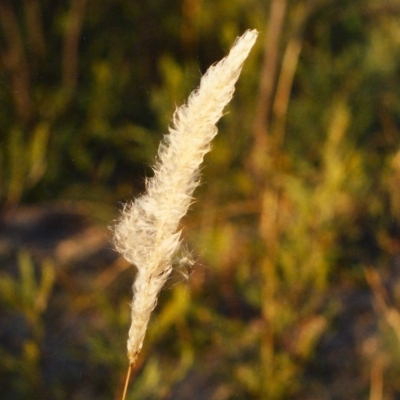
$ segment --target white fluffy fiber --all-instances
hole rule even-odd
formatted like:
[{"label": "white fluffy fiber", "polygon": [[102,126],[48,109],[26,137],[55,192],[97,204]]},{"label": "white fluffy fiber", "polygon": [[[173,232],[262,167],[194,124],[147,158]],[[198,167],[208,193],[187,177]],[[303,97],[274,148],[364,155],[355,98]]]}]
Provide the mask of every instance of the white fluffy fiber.
[{"label": "white fluffy fiber", "polygon": [[154,168],[154,177],[146,181],[146,193],[125,206],[120,219],[114,228],[114,240],[116,248],[128,261],[136,266],[138,271],[133,287],[133,300],[131,310],[132,323],[129,332],[128,345],[128,356],[130,364],[134,363],[141,349],[150,316],[156,304],[158,294],[169,276],[172,268],[172,259],[180,244],[179,222],[186,213],[191,202],[193,192],[199,183],[199,169],[205,155],[210,149],[210,142],[217,133],[216,123],[221,118],[224,108],[232,98],[235,84],[240,74],[242,66],[256,40],[257,34],[256,30],[249,30],[241,37],[237,39],[228,56],[215,65],[211,66],[201,80],[199,88],[190,95],[188,103],[177,109],[173,117],[173,125],[160,144],[157,163]]}]

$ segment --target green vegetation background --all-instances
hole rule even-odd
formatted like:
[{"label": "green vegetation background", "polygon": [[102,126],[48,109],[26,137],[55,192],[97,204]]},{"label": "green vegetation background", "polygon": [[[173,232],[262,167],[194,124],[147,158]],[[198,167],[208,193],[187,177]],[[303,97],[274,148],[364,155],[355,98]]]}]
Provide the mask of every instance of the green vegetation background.
[{"label": "green vegetation background", "polygon": [[[146,0],[63,0],[0,1],[0,197],[3,220],[30,210],[75,210],[106,239],[108,226],[117,215],[120,204],[139,194],[176,105],[183,102],[209,65],[224,57],[236,37],[250,27],[260,30],[260,37],[244,68],[234,99],[219,126],[219,133],[203,168],[203,184],[183,225],[185,241],[197,261],[192,269],[178,265],[156,308],[129,392],[128,399],[355,399],[388,400],[400,397],[400,246],[400,4],[387,0]],[[23,243],[13,253],[2,233],[0,279],[0,397],[4,399],[118,399],[127,363],[125,350],[134,267],[129,268],[109,250],[105,257],[91,258],[88,237],[74,244],[87,256],[87,263],[74,263],[74,257],[62,261],[51,252],[39,255]],[[100,240],[107,251],[112,246]]]}]

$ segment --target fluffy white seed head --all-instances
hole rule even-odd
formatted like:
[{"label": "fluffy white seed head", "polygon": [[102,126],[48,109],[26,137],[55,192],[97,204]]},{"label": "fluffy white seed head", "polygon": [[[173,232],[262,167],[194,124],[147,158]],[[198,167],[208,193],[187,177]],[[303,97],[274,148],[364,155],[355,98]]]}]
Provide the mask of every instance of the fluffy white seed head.
[{"label": "fluffy white seed head", "polygon": [[150,315],[155,306],[158,294],[171,272],[173,257],[180,245],[180,233],[178,229],[181,218],[186,214],[191,202],[193,192],[199,183],[199,170],[205,154],[209,151],[211,141],[217,133],[216,124],[221,117],[224,109],[231,99],[234,91],[234,86],[240,74],[242,66],[256,40],[257,34],[256,30],[249,30],[235,42],[228,56],[215,65],[211,66],[201,80],[200,85],[190,96],[186,105],[179,107],[174,113],[172,126],[160,145],[156,164],[154,168],[154,176],[146,182],[146,193],[125,206],[120,219],[114,228],[114,241],[116,249],[131,263],[137,267],[138,271],[133,287],[134,293],[131,312],[132,322],[129,333],[128,344],[128,357],[131,364],[135,362],[142,346]]}]

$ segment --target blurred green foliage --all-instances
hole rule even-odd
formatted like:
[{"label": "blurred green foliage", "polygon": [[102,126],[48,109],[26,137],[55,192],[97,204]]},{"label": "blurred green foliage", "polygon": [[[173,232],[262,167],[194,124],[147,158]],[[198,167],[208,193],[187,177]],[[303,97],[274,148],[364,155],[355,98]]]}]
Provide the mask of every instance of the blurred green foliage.
[{"label": "blurred green foliage", "polygon": [[[5,0],[0,3],[0,200],[4,214],[24,206],[73,203],[105,228],[116,214],[118,201],[127,201],[144,189],[144,177],[150,175],[159,140],[167,128],[175,107],[184,101],[208,66],[223,57],[235,38],[249,27],[260,30],[260,38],[245,65],[236,93],[203,168],[203,185],[196,194],[196,201],[184,222],[184,237],[198,260],[192,272],[178,268],[160,297],[129,392],[129,399],[326,399],[363,398],[392,400],[399,397],[399,276],[400,188],[400,5],[388,0],[260,0],[102,1]],[[4,399],[118,399],[127,362],[125,355],[132,273],[111,263],[98,272],[86,266],[56,265],[54,259],[35,257],[22,247],[11,272],[5,256],[0,277],[0,318],[8,328],[0,328],[0,390]],[[366,279],[367,268],[373,268],[382,279]]]}]

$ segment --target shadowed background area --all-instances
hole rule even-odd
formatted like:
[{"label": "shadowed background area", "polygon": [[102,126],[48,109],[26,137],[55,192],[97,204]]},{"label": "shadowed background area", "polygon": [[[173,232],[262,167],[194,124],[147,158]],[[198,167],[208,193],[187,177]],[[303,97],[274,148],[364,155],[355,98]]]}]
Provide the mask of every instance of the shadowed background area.
[{"label": "shadowed background area", "polygon": [[127,365],[126,340],[130,321],[129,306],[135,270],[113,252],[109,228],[124,203],[142,192],[160,141],[174,110],[196,86],[208,66],[225,56],[235,38],[251,27],[260,31],[259,39],[244,67],[233,101],[219,125],[219,132],[202,170],[204,184],[195,193],[196,200],[182,224],[185,243],[197,262],[191,267],[178,263],[161,296],[150,323],[143,350],[134,369],[128,398],[146,400],[348,399],[393,400],[400,397],[400,90],[400,4],[390,0],[181,0],[177,1],[85,0],[1,0],[0,13],[0,394],[6,400],[34,398],[58,400],[119,399]]}]

